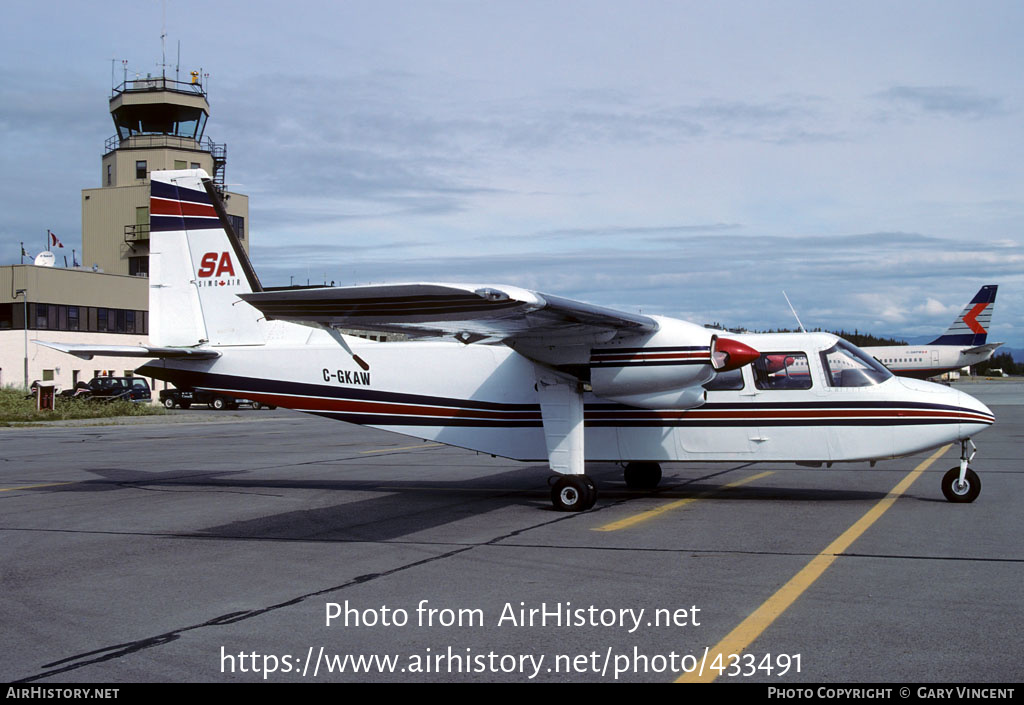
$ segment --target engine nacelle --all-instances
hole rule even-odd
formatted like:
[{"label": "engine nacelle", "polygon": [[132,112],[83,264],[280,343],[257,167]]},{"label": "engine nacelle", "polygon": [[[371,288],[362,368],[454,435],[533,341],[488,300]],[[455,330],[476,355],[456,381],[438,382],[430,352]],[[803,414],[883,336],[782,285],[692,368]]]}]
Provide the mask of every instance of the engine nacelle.
[{"label": "engine nacelle", "polygon": [[658,317],[659,330],[646,336],[607,344],[591,351],[590,380],[594,394],[603,398],[640,408],[693,408],[704,404],[705,394],[701,385],[711,380],[717,372],[735,369],[756,359],[760,354],[748,346],[731,339],[719,338],[716,332],[685,321]]},{"label": "engine nacelle", "polygon": [[700,386],[693,386],[667,392],[609,397],[608,399],[631,407],[645,409],[689,409],[701,406],[706,402],[706,390]]}]

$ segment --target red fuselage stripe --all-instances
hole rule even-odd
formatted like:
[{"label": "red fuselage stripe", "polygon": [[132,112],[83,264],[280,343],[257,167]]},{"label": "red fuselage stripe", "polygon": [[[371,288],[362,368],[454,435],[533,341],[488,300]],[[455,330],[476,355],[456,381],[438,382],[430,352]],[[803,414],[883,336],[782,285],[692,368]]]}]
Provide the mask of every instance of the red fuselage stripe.
[{"label": "red fuselage stripe", "polygon": [[211,205],[179,201],[174,201],[156,198],[150,198],[150,211],[151,215],[195,216],[217,217],[217,213]]}]

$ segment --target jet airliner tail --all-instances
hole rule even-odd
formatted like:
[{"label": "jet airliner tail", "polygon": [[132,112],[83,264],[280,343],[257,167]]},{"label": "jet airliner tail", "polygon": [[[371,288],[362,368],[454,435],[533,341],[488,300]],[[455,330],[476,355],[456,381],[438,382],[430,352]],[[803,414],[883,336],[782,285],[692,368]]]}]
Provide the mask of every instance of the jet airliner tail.
[{"label": "jet airliner tail", "polygon": [[982,287],[949,328],[939,337],[932,341],[927,345],[947,345],[980,346],[986,343],[996,296],[998,285],[987,285]]}]

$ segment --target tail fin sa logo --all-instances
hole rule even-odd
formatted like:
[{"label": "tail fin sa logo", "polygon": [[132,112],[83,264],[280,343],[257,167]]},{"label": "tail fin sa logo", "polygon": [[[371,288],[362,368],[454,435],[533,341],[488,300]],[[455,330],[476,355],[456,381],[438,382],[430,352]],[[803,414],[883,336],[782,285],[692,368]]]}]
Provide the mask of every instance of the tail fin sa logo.
[{"label": "tail fin sa logo", "polygon": [[[202,279],[215,278],[216,282],[212,281],[200,282],[200,286],[212,286],[217,285],[222,286],[240,283],[240,279],[234,279],[236,275],[230,253],[226,252],[209,252],[204,254],[200,262],[200,267],[197,272],[198,277]],[[221,279],[225,274],[232,279]]]}]

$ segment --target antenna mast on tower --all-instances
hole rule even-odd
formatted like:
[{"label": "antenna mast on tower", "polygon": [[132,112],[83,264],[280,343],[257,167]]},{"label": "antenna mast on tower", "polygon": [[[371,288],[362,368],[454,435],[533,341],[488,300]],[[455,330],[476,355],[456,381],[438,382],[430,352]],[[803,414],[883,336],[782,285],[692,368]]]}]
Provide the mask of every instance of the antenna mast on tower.
[{"label": "antenna mast on tower", "polygon": [[161,63],[161,76],[165,79],[166,59],[165,43],[166,35],[166,0],[162,0],[161,4],[162,8],[161,43],[162,60]]}]

